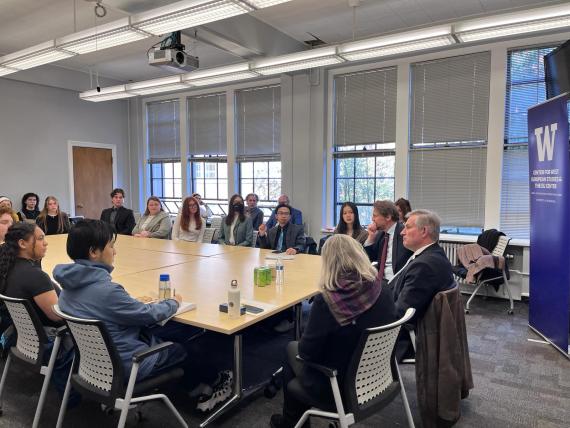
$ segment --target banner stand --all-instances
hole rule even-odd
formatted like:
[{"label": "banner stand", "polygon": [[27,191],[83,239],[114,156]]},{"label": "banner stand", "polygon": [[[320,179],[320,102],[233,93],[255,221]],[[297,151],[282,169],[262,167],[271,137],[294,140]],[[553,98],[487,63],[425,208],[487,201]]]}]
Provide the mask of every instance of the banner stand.
[{"label": "banner stand", "polygon": [[530,214],[530,270],[529,325],[533,330],[568,358],[570,358],[569,342],[570,326],[570,162],[569,147],[568,94],[566,93],[530,108],[528,112],[528,135]]}]

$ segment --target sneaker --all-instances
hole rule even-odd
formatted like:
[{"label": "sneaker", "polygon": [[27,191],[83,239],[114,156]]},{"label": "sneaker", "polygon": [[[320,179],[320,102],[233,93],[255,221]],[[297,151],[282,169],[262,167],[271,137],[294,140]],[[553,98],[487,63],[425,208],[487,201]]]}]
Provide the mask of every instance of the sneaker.
[{"label": "sneaker", "polygon": [[218,380],[212,387],[214,391],[210,394],[206,395],[201,395],[198,400],[197,409],[203,412],[206,412],[211,410],[218,404],[228,399],[232,394],[233,373],[230,369],[219,373]]},{"label": "sneaker", "polygon": [[290,330],[294,327],[294,322],[286,319],[282,319],[273,329],[274,331],[280,333],[284,333]]}]

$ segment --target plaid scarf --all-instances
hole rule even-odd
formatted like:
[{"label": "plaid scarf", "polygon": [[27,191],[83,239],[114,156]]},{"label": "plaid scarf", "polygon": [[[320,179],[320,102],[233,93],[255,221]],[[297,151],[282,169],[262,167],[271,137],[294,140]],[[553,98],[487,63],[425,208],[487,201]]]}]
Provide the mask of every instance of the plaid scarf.
[{"label": "plaid scarf", "polygon": [[381,283],[381,278],[376,277],[373,282],[364,280],[355,273],[350,273],[340,278],[337,283],[338,288],[334,291],[323,289],[322,294],[331,312],[338,323],[342,326],[346,326],[375,304],[382,290]]}]

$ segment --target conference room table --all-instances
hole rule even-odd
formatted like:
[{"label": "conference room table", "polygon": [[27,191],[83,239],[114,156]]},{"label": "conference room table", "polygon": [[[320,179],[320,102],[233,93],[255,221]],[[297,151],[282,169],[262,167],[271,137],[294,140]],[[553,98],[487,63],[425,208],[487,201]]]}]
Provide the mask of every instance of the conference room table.
[{"label": "conference room table", "polygon": [[[122,285],[133,297],[147,296],[158,297],[159,274],[170,274],[171,287],[187,302],[195,303],[197,308],[174,317],[174,321],[233,336],[234,381],[232,397],[202,422],[200,426],[204,427],[235,406],[244,399],[259,390],[261,386],[245,388],[243,381],[243,347],[242,334],[246,328],[289,308],[295,308],[295,336],[300,337],[300,302],[318,294],[318,282],[322,260],[319,256],[299,254],[292,260],[284,260],[285,279],[283,286],[276,286],[274,279],[270,285],[264,287],[254,286],[254,267],[276,263],[265,258],[273,253],[264,249],[141,238],[119,235],[116,242],[115,268],[112,273],[112,280]],[[219,311],[219,304],[227,302],[228,290],[232,280],[237,280],[240,288],[242,302],[262,308],[263,312],[256,315],[247,313],[236,319],[230,319],[228,314]],[[71,262],[65,251],[67,235],[51,235],[46,237],[48,244],[46,256],[42,262],[43,269],[51,275],[55,264]]]}]

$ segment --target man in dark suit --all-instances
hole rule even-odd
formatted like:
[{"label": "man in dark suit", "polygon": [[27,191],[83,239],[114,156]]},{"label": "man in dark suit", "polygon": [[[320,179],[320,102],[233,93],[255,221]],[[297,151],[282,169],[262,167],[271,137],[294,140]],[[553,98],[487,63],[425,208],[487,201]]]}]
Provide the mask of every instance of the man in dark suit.
[{"label": "man in dark suit", "polygon": [[135,221],[133,211],[124,207],[123,206],[124,198],[125,194],[123,189],[117,188],[112,191],[111,195],[113,207],[103,210],[99,219],[112,225],[116,233],[126,235],[130,235],[135,225]]},{"label": "man in dark suit", "polygon": [[438,244],[440,229],[440,220],[436,213],[425,210],[416,210],[411,212],[401,233],[405,247],[414,252],[408,263],[400,270],[390,282],[389,285],[392,290],[398,316],[403,316],[406,310],[411,307],[416,308],[415,320],[421,319],[424,315],[434,296],[439,292],[453,287],[455,282],[452,272],[452,267],[444,251]]},{"label": "man in dark suit", "polygon": [[276,209],[277,224],[268,230],[267,225],[261,224],[259,228],[258,240],[261,248],[271,249],[290,254],[302,253],[305,249],[305,240],[303,226],[294,224],[289,221],[291,216],[292,211],[290,206],[285,204],[279,204]]},{"label": "man in dark suit", "polygon": [[371,262],[377,262],[379,272],[382,276],[383,282],[385,286],[405,264],[412,254],[412,251],[404,247],[401,231],[405,228],[403,224],[399,222],[399,215],[396,206],[392,201],[386,200],[381,201],[375,201],[373,209],[372,222],[368,227],[368,238],[364,244],[364,248],[368,255]]}]

